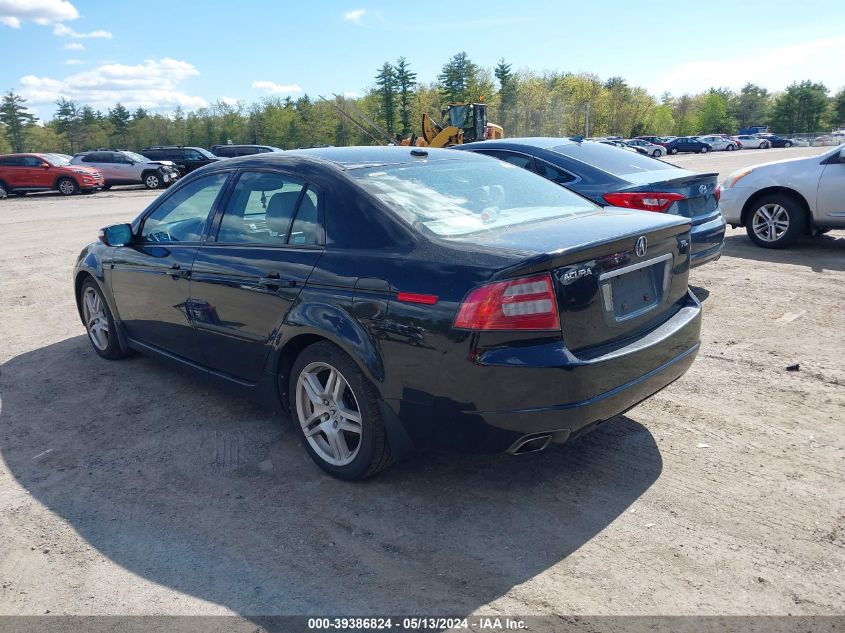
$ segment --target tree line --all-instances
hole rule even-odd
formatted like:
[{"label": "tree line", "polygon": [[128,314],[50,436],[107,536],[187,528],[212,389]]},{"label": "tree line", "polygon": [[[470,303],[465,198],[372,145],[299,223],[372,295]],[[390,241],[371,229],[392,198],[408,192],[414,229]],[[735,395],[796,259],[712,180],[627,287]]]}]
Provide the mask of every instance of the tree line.
[{"label": "tree line", "polygon": [[817,132],[845,124],[845,88],[833,96],[824,84],[808,80],[794,83],[775,93],[749,82],[738,92],[716,86],[698,94],[652,96],[644,87],[630,85],[622,76],[603,80],[594,74],[551,71],[514,70],[503,58],[491,70],[475,64],[464,51],[451,56],[433,82],[419,82],[406,57],[386,62],[377,70],[372,86],[359,98],[270,97],[251,104],[220,102],[188,112],[178,107],[170,113],[152,112],[140,107],[132,111],[119,103],[104,111],[61,97],[50,120],[38,121],[27,109],[24,98],[10,90],[0,100],[0,151],[47,151],[69,153],[100,147],[139,149],[160,143],[209,147],[226,141],[272,145],[285,149],[323,145],[360,145],[386,141],[379,135],[370,135],[339,112],[361,113],[382,128],[387,136],[419,134],[423,112],[440,120],[442,107],[451,102],[484,101],[489,104],[489,120],[504,126],[506,136],[568,136],[584,133],[589,116],[589,133],[594,136],[681,135],[735,132],[740,128],[767,123],[774,131],[784,134]]}]

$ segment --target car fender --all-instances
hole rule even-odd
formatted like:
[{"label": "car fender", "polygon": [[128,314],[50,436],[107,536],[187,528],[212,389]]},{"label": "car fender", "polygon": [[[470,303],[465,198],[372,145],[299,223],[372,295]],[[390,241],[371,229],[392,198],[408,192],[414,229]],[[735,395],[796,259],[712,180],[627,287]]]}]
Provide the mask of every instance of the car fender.
[{"label": "car fender", "polygon": [[99,242],[95,242],[86,246],[81,252],[74,267],[73,277],[74,289],[74,295],[80,319],[85,325],[79,300],[80,290],[85,277],[89,276],[94,279],[107,303],[116,326],[119,343],[123,350],[129,349],[125,336],[122,329],[120,317],[109,286],[105,281],[105,269],[102,261],[104,252],[107,247]]},{"label": "car fender", "polygon": [[384,363],[375,341],[359,321],[349,313],[337,306],[317,301],[302,300],[303,294],[300,299],[286,315],[280,331],[285,333],[277,342],[275,351],[277,356],[282,354],[286,345],[294,339],[303,335],[315,335],[330,341],[340,347],[357,363],[372,382],[378,385],[384,383],[385,379]]},{"label": "car fender", "polygon": [[82,184],[80,180],[75,175],[66,173],[59,173],[54,179],[52,186],[53,189],[57,189],[59,181],[66,178],[69,178],[75,182],[78,188],[81,188]]}]

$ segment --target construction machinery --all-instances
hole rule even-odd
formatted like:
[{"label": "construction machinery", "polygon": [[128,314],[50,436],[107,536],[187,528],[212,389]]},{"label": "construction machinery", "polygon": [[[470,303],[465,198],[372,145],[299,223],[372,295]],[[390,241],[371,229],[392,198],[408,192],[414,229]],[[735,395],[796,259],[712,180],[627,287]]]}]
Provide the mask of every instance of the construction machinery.
[{"label": "construction machinery", "polygon": [[488,122],[487,117],[488,104],[484,103],[453,103],[441,112],[447,122],[442,125],[436,123],[427,113],[423,113],[422,126],[422,137],[414,144],[422,146],[443,147],[488,139],[501,139],[504,135],[503,128],[498,125]]}]

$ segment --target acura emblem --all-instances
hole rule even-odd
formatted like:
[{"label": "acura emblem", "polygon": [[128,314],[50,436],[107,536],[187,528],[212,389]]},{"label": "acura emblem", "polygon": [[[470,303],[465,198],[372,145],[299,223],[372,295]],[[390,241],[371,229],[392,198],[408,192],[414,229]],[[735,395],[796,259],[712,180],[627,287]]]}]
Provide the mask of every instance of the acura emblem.
[{"label": "acura emblem", "polygon": [[642,257],[646,254],[647,248],[647,240],[645,236],[640,236],[637,240],[635,244],[635,251],[637,256]]},{"label": "acura emblem", "polygon": [[708,189],[707,185],[700,185],[699,187],[699,191],[701,194],[705,194],[706,193]]}]

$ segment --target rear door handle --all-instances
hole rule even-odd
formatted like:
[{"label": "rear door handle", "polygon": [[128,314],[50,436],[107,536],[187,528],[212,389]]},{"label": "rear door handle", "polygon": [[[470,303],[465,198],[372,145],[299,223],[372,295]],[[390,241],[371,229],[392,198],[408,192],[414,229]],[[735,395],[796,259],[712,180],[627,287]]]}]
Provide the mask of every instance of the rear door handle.
[{"label": "rear door handle", "polygon": [[296,285],[296,281],[291,279],[282,279],[278,272],[272,272],[264,276],[259,278],[259,285],[263,287],[272,288],[289,287],[293,287]]}]

